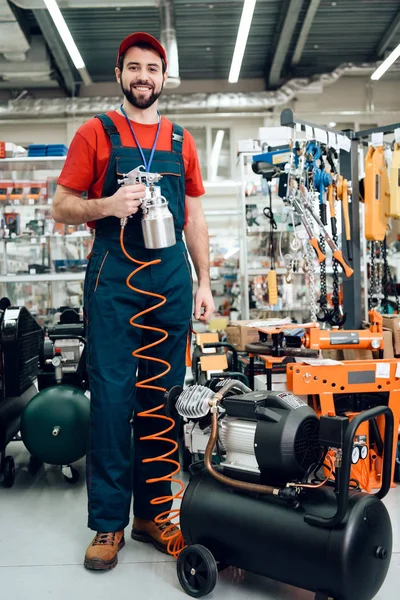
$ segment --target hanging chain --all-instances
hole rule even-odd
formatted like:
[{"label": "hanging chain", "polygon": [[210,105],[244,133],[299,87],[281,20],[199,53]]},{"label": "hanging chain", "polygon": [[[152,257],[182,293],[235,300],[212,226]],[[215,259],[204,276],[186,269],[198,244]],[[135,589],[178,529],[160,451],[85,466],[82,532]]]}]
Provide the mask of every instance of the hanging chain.
[{"label": "hanging chain", "polygon": [[[327,307],[327,288],[326,265],[326,260],[323,260],[320,264],[320,293],[319,302],[321,315],[320,316],[321,320],[325,316]],[[322,252],[325,254],[326,247],[325,242],[325,238],[321,233],[319,240],[319,244]]]},{"label": "hanging chain", "polygon": [[317,309],[316,292],[315,277],[315,273],[314,252],[310,244],[311,243],[306,242],[306,251],[308,267],[308,271],[310,288],[310,317],[312,322],[317,322]]},{"label": "hanging chain", "polygon": [[388,314],[389,310],[389,302],[388,298],[389,294],[389,290],[394,295],[398,315],[400,312],[400,301],[397,292],[393,277],[389,264],[387,254],[387,243],[386,236],[382,243],[383,276],[382,281],[383,295],[382,310],[383,314]]},{"label": "hanging chain", "polygon": [[374,306],[374,293],[375,271],[375,242],[371,240],[370,245],[370,277],[369,284],[368,305],[368,309],[371,310]]},{"label": "hanging chain", "polygon": [[382,289],[382,268],[383,264],[382,257],[382,242],[377,242],[376,245],[377,250],[377,254],[376,263],[377,267],[375,270],[375,293],[377,301],[377,310],[380,310],[383,296]]},{"label": "hanging chain", "polygon": [[373,309],[379,310],[381,306],[381,301],[384,296],[382,292],[382,285],[383,281],[382,274],[382,263],[381,250],[383,255],[382,243],[380,242],[371,241],[370,280],[368,304],[369,309],[375,308]]},{"label": "hanging chain", "polygon": [[386,236],[381,245],[383,265],[383,272],[382,283],[383,293],[382,310],[383,314],[388,314],[389,310],[388,297],[388,291],[389,273],[390,271],[387,258],[387,249]]},{"label": "hanging chain", "polygon": [[[307,241],[305,244],[305,251],[307,263],[307,269],[309,277],[310,291],[310,317],[312,322],[317,322],[317,313],[318,313],[316,297],[315,272],[315,256],[314,251],[310,243]],[[307,210],[306,218],[312,229],[313,224]]]},{"label": "hanging chain", "polygon": [[[339,276],[338,261],[334,258],[332,258],[333,280],[332,304],[333,308],[333,315],[340,315],[339,298]],[[331,236],[337,247],[338,243],[338,235],[336,234]]]}]

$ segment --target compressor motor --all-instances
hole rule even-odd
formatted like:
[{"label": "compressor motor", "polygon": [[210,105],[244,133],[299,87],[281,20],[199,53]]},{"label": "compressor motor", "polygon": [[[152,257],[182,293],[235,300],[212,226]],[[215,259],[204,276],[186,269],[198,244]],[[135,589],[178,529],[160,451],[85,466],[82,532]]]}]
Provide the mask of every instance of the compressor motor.
[{"label": "compressor motor", "polygon": [[[377,407],[359,414],[350,421],[346,416],[323,416],[319,419],[313,409],[295,395],[286,392],[252,391],[238,380],[211,380],[206,386],[174,387],[166,393],[166,404],[172,414],[179,414],[188,421],[185,432],[186,442],[192,453],[204,453],[204,461],[192,464],[190,481],[181,503],[180,524],[186,546],[177,559],[178,578],[184,590],[193,597],[201,597],[211,592],[216,583],[218,571],[225,565],[230,565],[314,592],[316,600],[372,600],[382,585],[389,567],[392,549],[392,530],[389,515],[381,500],[390,490],[394,423],[392,411],[387,407]],[[360,424],[381,415],[385,417],[384,447],[381,488],[376,494],[366,494],[350,483],[351,466],[355,456],[360,460],[367,458],[366,448],[355,453],[355,435]],[[221,464],[214,464],[215,453],[220,454]]]}]

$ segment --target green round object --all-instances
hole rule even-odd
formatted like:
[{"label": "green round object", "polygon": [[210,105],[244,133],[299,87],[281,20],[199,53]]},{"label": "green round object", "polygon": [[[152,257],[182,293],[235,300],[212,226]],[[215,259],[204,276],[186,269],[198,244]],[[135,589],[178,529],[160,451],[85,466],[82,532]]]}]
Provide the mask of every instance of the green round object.
[{"label": "green round object", "polygon": [[31,454],[45,463],[55,465],[68,465],[82,458],[86,453],[89,431],[90,409],[90,400],[77,388],[65,385],[59,385],[44,389],[31,399],[21,416],[21,437],[26,447]]}]

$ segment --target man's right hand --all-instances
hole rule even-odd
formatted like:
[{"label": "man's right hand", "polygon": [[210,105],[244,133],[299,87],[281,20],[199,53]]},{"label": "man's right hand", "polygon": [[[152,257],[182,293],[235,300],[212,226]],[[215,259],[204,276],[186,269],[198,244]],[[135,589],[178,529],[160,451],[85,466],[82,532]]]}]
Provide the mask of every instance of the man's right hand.
[{"label": "man's right hand", "polygon": [[135,184],[133,185],[129,185],[121,186],[115,193],[115,194],[108,198],[106,202],[107,212],[111,216],[122,218],[128,217],[136,213],[141,205],[141,201],[145,196],[145,184]]}]

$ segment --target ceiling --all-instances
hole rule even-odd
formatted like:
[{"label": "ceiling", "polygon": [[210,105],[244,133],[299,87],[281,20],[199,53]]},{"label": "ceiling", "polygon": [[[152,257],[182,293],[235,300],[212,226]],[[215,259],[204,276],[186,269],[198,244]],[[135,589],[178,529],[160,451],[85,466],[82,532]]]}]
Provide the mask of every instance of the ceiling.
[{"label": "ceiling", "polygon": [[[330,72],[344,63],[365,64],[382,60],[400,41],[400,0],[257,0],[239,80],[260,77],[265,83],[264,90],[277,89],[292,77],[309,77]],[[13,62],[14,54],[0,60],[0,88],[16,94],[22,90],[57,88],[68,96],[79,94],[81,80],[48,13],[41,0],[0,0],[0,35],[10,7],[17,23],[30,48],[24,61]],[[180,80],[227,80],[243,6],[243,0],[214,0],[210,2],[195,0],[173,0],[173,11],[179,57]],[[114,68],[117,49],[123,37],[136,30],[146,31],[156,36],[160,36],[160,15],[159,0],[125,0],[110,2],[116,8],[105,8],[106,2],[102,0],[81,1],[81,5],[92,4],[91,8],[64,8],[69,5],[79,6],[79,2],[68,0],[58,0],[62,13],[94,83],[114,81]],[[10,42],[16,43],[10,32]],[[0,51],[4,52],[4,41]],[[11,31],[9,27],[2,31]]]}]

